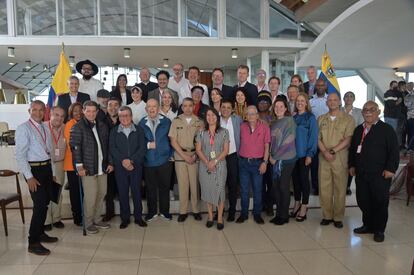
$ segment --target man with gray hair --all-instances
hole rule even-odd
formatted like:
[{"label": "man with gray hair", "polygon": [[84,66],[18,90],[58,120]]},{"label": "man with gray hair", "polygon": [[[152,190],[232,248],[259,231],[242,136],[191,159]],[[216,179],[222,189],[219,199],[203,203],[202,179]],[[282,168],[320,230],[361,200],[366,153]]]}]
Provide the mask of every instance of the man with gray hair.
[{"label": "man with gray hair", "polygon": [[140,83],[136,83],[135,86],[138,86],[142,91],[142,100],[145,102],[147,102],[149,92],[154,90],[158,88],[159,87],[157,83],[153,82],[150,81],[151,74],[150,70],[146,67],[143,67],[140,71],[139,78],[140,76],[141,81]]},{"label": "man with gray hair", "polygon": [[249,199],[249,190],[251,184],[253,191],[253,203],[254,201],[253,213],[255,222],[259,224],[265,223],[261,216],[262,204],[262,185],[263,175],[266,171],[269,158],[270,130],[269,126],[264,122],[260,120],[257,108],[253,105],[247,106],[247,121],[240,125],[240,131],[239,169],[240,179],[241,207],[241,213],[236,222],[241,223],[248,219]]},{"label": "man with gray hair", "polygon": [[315,66],[309,66],[307,69],[307,75],[308,81],[304,83],[304,87],[305,93],[306,93],[311,97],[313,96],[315,92],[315,88],[317,79],[317,68],[316,70]]}]

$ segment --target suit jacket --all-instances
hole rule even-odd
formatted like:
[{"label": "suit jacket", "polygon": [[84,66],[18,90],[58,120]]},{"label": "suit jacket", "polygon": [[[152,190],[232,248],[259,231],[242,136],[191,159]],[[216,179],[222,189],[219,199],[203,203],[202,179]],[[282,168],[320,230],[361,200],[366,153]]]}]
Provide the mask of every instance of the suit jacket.
[{"label": "suit jacket", "polygon": [[114,97],[119,99],[122,103],[122,105],[128,105],[132,103],[133,101],[131,94],[131,91],[128,89],[126,89],[126,98],[127,102],[122,102],[122,98],[121,94],[119,90],[115,90],[110,93],[110,97]]},{"label": "suit jacket", "polygon": [[[252,84],[247,81],[244,87],[246,89],[247,95],[247,104],[256,106],[257,104],[258,91],[256,85]],[[238,88],[238,84],[233,87],[234,91]]]},{"label": "suit jacket", "polygon": [[243,119],[239,116],[233,114],[230,118],[231,118],[232,122],[233,129],[236,148],[237,155],[239,153],[240,145],[240,127],[243,122]]},{"label": "suit jacket", "polygon": [[[305,93],[309,95],[309,91],[310,85],[308,80],[307,82],[306,82],[303,84]],[[314,94],[316,93],[316,87],[314,87],[313,95]]]},{"label": "suit jacket", "polygon": [[157,83],[151,82],[147,83],[149,84],[145,84],[142,82],[138,84],[134,84],[139,87],[140,87],[143,93],[142,94],[142,99],[145,103],[147,101],[149,92],[154,90],[158,88],[159,87]]},{"label": "suit jacket", "polygon": [[[65,110],[65,120],[64,122],[66,123],[68,119],[68,110],[71,104],[70,94],[68,93],[60,95],[59,94],[57,105]],[[90,96],[88,94],[80,92],[78,92],[76,100],[76,102],[78,102],[82,104],[87,101],[90,100]]]},{"label": "suit jacket", "polygon": [[[149,92],[148,95],[148,99],[156,99],[161,105],[160,98],[160,92],[159,88],[156,88],[156,89]],[[177,92],[172,90],[168,88],[167,88],[172,94],[173,104],[174,102],[175,107],[178,107],[178,94]]]},{"label": "suit jacket", "polygon": [[[223,84],[222,87],[221,91],[223,96],[223,99],[228,99],[234,101],[235,99],[234,91],[235,91],[233,87]],[[210,103],[211,101],[211,90],[214,88],[212,87],[210,88],[209,89],[209,93]]]}]

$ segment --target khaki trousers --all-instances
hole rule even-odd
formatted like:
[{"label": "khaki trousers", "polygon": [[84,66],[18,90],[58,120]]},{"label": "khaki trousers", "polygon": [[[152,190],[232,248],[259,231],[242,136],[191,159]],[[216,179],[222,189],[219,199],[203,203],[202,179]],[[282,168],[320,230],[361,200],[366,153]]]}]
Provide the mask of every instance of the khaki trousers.
[{"label": "khaki trousers", "polygon": [[341,221],[343,220],[345,210],[346,190],[347,186],[348,174],[347,164],[344,162],[344,158],[337,156],[333,162],[328,162],[321,154],[319,157],[319,193],[320,203],[322,210],[323,218],[328,220]]},{"label": "khaki trousers", "polygon": [[[58,204],[54,203],[55,202],[50,201],[48,208],[45,224],[46,225],[47,225],[61,221],[61,213],[62,195],[59,200]],[[55,170],[56,182],[62,186],[64,185],[65,181],[65,172],[63,168],[65,162],[61,161],[60,162],[56,162],[54,163],[55,167]]]},{"label": "khaki trousers", "polygon": [[179,190],[180,210],[180,214],[186,214],[188,211],[189,191],[191,195],[192,213],[199,213],[198,202],[199,195],[198,180],[197,182],[198,176],[198,172],[197,163],[190,165],[183,161],[175,161],[175,166],[178,184]]},{"label": "khaki trousers", "polygon": [[83,203],[85,222],[86,228],[96,222],[99,222],[101,216],[103,203],[107,190],[107,174],[92,176],[86,176],[82,177],[82,185],[84,194]]}]

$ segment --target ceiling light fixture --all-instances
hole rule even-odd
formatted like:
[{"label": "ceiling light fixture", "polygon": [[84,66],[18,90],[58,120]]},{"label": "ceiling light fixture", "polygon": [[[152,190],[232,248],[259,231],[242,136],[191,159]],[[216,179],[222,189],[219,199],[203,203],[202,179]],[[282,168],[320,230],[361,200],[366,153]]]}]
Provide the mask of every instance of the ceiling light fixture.
[{"label": "ceiling light fixture", "polygon": [[48,70],[48,65],[45,64],[43,67],[43,70],[46,71]]},{"label": "ceiling light fixture", "polygon": [[163,66],[164,68],[168,68],[169,66],[168,61],[170,60],[168,59],[163,59]]},{"label": "ceiling light fixture", "polygon": [[69,65],[72,67],[74,67],[75,63],[75,56],[69,56]]},{"label": "ceiling light fixture", "polygon": [[25,61],[25,69],[29,70],[31,67],[31,61],[29,60],[27,61]]},{"label": "ceiling light fixture", "polygon": [[234,59],[237,59],[238,57],[238,49],[237,48],[233,48],[232,51],[231,57]]},{"label": "ceiling light fixture", "polygon": [[15,48],[13,47],[8,47],[8,57],[10,57],[14,58],[15,56]]},{"label": "ceiling light fixture", "polygon": [[130,58],[130,48],[124,48],[124,58]]}]

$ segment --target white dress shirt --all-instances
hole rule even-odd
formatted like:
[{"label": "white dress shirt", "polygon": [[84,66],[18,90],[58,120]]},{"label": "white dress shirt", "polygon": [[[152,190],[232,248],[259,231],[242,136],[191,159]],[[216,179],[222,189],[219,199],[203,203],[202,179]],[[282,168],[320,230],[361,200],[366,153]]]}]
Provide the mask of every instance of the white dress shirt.
[{"label": "white dress shirt", "polygon": [[142,118],[144,118],[147,114],[145,109],[146,105],[146,103],[145,102],[141,100],[139,103],[132,102],[132,103],[127,106],[130,107],[132,111],[133,119],[134,124],[138,124]]},{"label": "white dress shirt", "polygon": [[236,152],[236,145],[234,135],[234,130],[231,117],[230,116],[226,122],[221,116],[220,124],[221,126],[222,127],[228,130],[229,134],[229,143],[230,141],[229,147],[229,151],[228,155],[232,154]]},{"label": "white dress shirt", "polygon": [[90,99],[96,102],[97,100],[97,91],[101,89],[103,89],[103,87],[102,83],[98,80],[94,78],[89,79],[91,80],[86,80],[82,78],[79,81],[79,91],[88,94],[90,97]]},{"label": "white dress shirt", "polygon": [[103,175],[102,162],[103,164],[103,156],[102,149],[98,133],[97,132],[96,125],[94,125],[94,127],[92,129],[94,135],[98,148],[98,175]]},{"label": "white dress shirt", "polygon": [[172,77],[170,78],[168,84],[168,88],[179,93],[182,87],[183,87],[189,83],[189,81],[183,76],[179,82],[178,82]]}]

